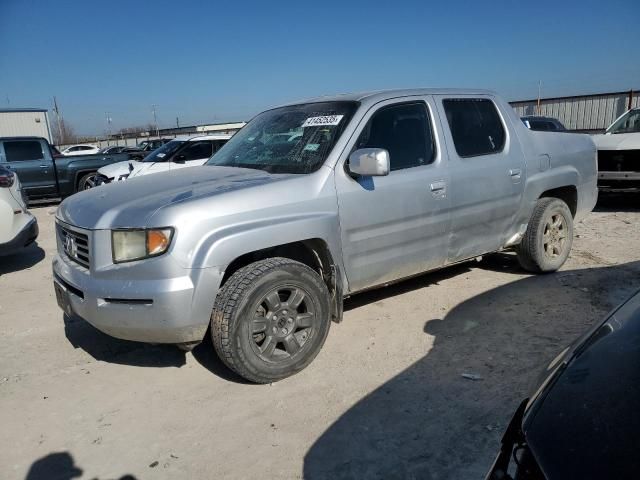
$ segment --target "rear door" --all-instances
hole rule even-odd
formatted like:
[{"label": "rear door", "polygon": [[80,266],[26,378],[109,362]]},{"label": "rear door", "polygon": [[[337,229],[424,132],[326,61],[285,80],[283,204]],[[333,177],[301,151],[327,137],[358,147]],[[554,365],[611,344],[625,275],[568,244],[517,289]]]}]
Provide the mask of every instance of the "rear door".
[{"label": "rear door", "polygon": [[[405,277],[443,265],[446,258],[449,228],[449,198],[447,193],[448,171],[439,124],[434,121],[434,105],[431,97],[413,97],[382,102],[371,109],[362,120],[354,137],[336,167],[335,172],[344,260],[350,291],[355,291]],[[370,176],[353,178],[346,172],[344,164],[353,150],[370,147],[383,148],[389,151],[391,172],[386,176]]]},{"label": "rear door", "polygon": [[451,240],[446,262],[450,263],[497,250],[505,244],[508,236],[514,234],[515,218],[521,203],[525,174],[523,153],[509,118],[503,118],[492,96],[474,96],[456,95],[452,96],[437,96],[437,105],[445,126],[444,130],[450,159]]},{"label": "rear door", "polygon": [[57,191],[56,178],[53,162],[48,147],[43,140],[35,139],[29,139],[19,140],[2,140],[2,157],[1,161],[5,161],[4,165],[16,173],[28,195],[39,196],[55,195]]}]

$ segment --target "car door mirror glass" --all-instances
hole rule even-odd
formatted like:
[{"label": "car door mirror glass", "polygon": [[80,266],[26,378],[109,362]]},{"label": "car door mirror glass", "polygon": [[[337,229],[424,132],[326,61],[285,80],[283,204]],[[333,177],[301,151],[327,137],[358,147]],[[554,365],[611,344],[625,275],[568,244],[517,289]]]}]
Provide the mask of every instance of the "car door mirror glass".
[{"label": "car door mirror glass", "polygon": [[350,173],[360,176],[385,176],[389,174],[390,168],[390,162],[389,153],[386,149],[376,148],[364,148],[354,151],[349,157],[349,169]]}]

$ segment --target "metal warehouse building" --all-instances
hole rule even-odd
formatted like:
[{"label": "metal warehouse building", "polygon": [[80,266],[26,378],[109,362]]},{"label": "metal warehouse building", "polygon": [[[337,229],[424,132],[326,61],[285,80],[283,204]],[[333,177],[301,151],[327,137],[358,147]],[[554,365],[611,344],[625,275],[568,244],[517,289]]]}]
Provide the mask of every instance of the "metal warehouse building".
[{"label": "metal warehouse building", "polygon": [[26,108],[17,108],[15,109],[0,109],[0,137],[13,136],[37,136],[46,138],[51,143],[51,134],[47,111],[46,109]]},{"label": "metal warehouse building", "polygon": [[638,91],[631,90],[624,92],[618,92],[540,99],[540,106],[538,110],[538,99],[509,102],[519,116],[534,115],[553,117],[559,119],[568,130],[591,133],[601,132],[605,129],[617,118],[630,108],[640,107],[640,95]]}]

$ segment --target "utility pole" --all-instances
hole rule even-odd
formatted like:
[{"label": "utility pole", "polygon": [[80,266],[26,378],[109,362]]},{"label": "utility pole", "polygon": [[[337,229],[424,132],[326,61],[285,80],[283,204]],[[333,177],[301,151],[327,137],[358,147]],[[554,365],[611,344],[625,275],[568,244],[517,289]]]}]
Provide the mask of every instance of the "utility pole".
[{"label": "utility pole", "polygon": [[110,116],[110,112],[105,112],[105,116],[107,124],[107,142],[108,146],[110,144],[111,134],[111,126],[112,120]]},{"label": "utility pole", "polygon": [[542,83],[540,79],[538,82],[538,89],[537,108],[537,112],[539,116],[541,112],[541,87]]},{"label": "utility pole", "polygon": [[59,139],[60,144],[64,144],[65,139],[63,137],[62,129],[61,118],[58,107],[56,98],[54,95],[53,99],[54,105],[54,111],[56,115],[57,123],[58,127]]},{"label": "utility pole", "polygon": [[179,128],[179,119],[180,118],[176,117],[176,127]]},{"label": "utility pole", "polygon": [[153,104],[152,106],[152,110],[156,132],[156,137],[159,137],[159,132],[156,114],[156,107],[158,106],[157,104]]}]

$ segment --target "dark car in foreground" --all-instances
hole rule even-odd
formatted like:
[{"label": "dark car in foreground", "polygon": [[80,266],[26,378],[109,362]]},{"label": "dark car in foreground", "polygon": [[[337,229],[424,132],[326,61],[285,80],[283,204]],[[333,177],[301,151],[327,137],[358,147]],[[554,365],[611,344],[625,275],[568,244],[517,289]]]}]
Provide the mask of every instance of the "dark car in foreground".
[{"label": "dark car in foreground", "polygon": [[543,380],[535,393],[519,406],[503,437],[501,449],[485,480],[625,479],[638,478],[640,474],[640,456],[637,449],[640,444],[640,416],[636,411],[640,403],[640,290],[572,346],[566,349],[552,361],[543,374]]}]

